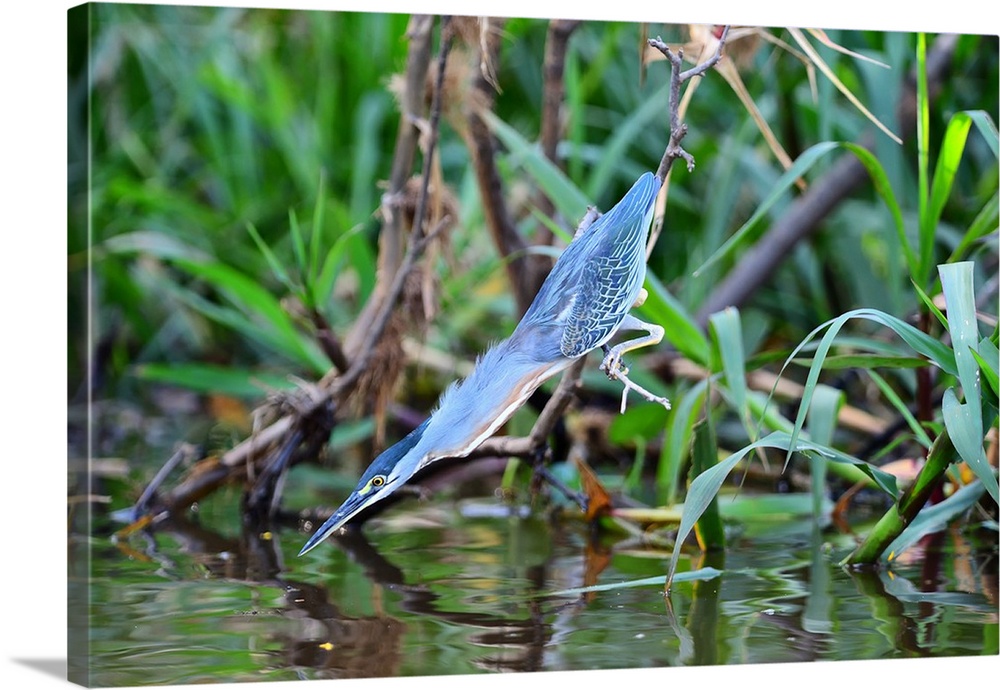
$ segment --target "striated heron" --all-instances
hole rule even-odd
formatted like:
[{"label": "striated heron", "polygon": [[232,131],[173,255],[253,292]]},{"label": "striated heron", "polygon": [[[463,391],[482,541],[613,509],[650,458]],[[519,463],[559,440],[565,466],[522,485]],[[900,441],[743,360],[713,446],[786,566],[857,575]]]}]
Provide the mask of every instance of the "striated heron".
[{"label": "striated heron", "polygon": [[[600,346],[606,353],[601,367],[612,379],[626,372],[620,361],[624,352],[660,342],[664,332],[662,326],[644,323],[628,312],[646,297],[642,287],[646,270],[645,248],[654,202],[661,185],[660,179],[647,171],[616,205],[581,232],[563,251],[512,335],[480,356],[472,373],[462,382],[448,388],[427,420],[373,461],[343,504],[309,539],[298,555],[308,552],[363,511],[397,491],[419,471],[441,459],[465,457],[492,435],[543,382],[570,366],[575,361]],[[646,335],[610,347],[606,344],[619,330],[646,331]]]}]

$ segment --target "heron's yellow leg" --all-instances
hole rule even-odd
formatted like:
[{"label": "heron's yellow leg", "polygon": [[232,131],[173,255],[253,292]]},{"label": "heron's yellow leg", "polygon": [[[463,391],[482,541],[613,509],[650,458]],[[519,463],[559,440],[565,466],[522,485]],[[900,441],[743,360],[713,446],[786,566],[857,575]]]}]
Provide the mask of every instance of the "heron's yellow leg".
[{"label": "heron's yellow leg", "polygon": [[[618,330],[639,330],[646,331],[647,335],[625,341],[607,349],[600,368],[613,378],[612,372],[628,373],[628,368],[621,363],[622,356],[627,352],[657,344],[661,341],[664,334],[663,326],[643,322],[630,314],[625,317]],[[640,299],[646,295],[641,294]]]}]

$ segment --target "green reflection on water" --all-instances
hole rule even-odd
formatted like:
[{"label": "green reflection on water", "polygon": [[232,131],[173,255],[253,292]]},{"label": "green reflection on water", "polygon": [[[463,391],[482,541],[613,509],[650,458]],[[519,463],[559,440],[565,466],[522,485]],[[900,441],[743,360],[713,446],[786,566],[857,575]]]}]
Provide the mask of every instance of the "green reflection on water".
[{"label": "green reflection on water", "polygon": [[[116,547],[108,535],[92,539],[93,566],[91,631],[93,684],[105,686],[312,678],[456,674],[506,670],[556,670],[991,654],[997,652],[996,550],[971,549],[962,534],[943,534],[932,555],[882,574],[850,574],[839,568],[827,536],[804,521],[772,530],[745,530],[717,564],[696,562],[690,568],[712,565],[724,571],[716,580],[677,584],[667,603],[659,586],[624,588],[572,597],[549,594],[583,585],[595,562],[605,563],[595,583],[615,583],[664,574],[667,558],[608,542],[588,551],[585,530],[577,524],[556,525],[541,518],[464,518],[450,501],[399,506],[365,529],[368,539],[318,549],[301,559],[295,557],[303,536],[290,528],[262,540],[227,519],[221,533],[199,524],[162,525],[151,539],[136,537]],[[201,513],[202,520],[228,511],[219,506]]]}]

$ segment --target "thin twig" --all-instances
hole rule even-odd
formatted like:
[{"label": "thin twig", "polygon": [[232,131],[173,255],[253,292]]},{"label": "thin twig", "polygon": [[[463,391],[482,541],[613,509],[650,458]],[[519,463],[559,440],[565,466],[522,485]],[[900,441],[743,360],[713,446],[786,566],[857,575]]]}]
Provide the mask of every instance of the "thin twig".
[{"label": "thin twig", "polygon": [[683,72],[683,50],[672,51],[668,45],[659,38],[647,40],[649,45],[663,54],[671,64],[669,109],[670,115],[670,135],[668,144],[655,174],[663,183],[675,159],[682,158],[686,161],[689,172],[694,170],[695,163],[694,158],[680,144],[687,132],[687,126],[679,120],[679,107],[681,98],[680,91],[681,85],[692,78],[700,76],[718,63],[722,56],[730,28],[727,24],[723,30],[716,50],[713,56],[706,61]]},{"label": "thin twig", "polygon": [[609,379],[618,381],[623,384],[622,396],[620,408],[620,413],[624,414],[627,406],[627,398],[629,390],[634,390],[650,402],[655,402],[664,406],[666,410],[671,410],[671,404],[667,398],[652,393],[640,385],[634,382],[629,379],[626,372],[619,368],[607,369],[602,362],[601,369],[607,373]]}]

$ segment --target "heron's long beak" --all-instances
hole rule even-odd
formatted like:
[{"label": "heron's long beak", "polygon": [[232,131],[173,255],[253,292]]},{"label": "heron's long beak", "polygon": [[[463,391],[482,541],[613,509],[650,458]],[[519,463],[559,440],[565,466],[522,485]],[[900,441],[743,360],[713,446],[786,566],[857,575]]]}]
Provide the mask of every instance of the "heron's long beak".
[{"label": "heron's long beak", "polygon": [[347,498],[337,511],[316,530],[301,549],[298,555],[303,555],[318,545],[329,536],[338,531],[358,513],[372,503],[374,496],[365,496],[356,491]]}]

